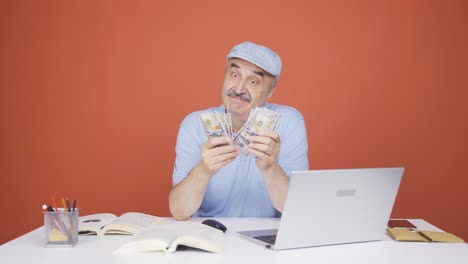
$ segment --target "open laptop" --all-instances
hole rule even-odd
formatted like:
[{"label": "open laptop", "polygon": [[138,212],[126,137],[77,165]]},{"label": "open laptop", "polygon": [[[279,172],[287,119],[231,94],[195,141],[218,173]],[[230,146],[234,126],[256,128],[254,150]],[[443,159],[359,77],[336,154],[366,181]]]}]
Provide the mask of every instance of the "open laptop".
[{"label": "open laptop", "polygon": [[274,250],[341,244],[383,240],[385,232],[404,170],[404,168],[372,168],[370,169],[353,169],[294,171],[290,179],[288,192],[278,229],[246,231],[237,232],[241,235]]}]

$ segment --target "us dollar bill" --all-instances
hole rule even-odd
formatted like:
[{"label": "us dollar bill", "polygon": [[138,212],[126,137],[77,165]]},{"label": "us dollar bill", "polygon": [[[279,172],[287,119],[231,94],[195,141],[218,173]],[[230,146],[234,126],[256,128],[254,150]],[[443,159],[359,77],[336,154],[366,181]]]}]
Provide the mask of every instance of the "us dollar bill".
[{"label": "us dollar bill", "polygon": [[208,138],[213,137],[227,136],[232,137],[232,127],[231,118],[230,114],[227,114],[214,111],[209,111],[211,112],[206,112],[200,113],[199,117],[206,134]]},{"label": "us dollar bill", "polygon": [[224,135],[225,133],[220,123],[216,114],[216,112],[206,112],[200,114],[199,117],[206,134],[209,138],[212,137],[219,137]]},{"label": "us dollar bill", "polygon": [[239,146],[242,154],[251,156],[257,158],[259,158],[249,152],[248,147],[250,140],[249,141],[250,136],[257,136],[259,131],[275,131],[282,114],[266,108],[258,108],[258,107],[250,111],[248,120],[246,122],[238,132],[237,134],[233,133],[231,114],[229,113],[223,113],[214,111],[204,112],[199,115],[200,120],[208,138],[214,137],[227,136],[232,138],[234,143]]},{"label": "us dollar bill", "polygon": [[249,152],[248,147],[250,143],[250,136],[257,136],[259,131],[275,131],[279,121],[281,117],[281,114],[266,108],[254,108],[251,112],[248,120],[239,131],[237,135],[234,139],[234,144],[238,145],[242,154],[251,156],[257,158],[259,158]]}]

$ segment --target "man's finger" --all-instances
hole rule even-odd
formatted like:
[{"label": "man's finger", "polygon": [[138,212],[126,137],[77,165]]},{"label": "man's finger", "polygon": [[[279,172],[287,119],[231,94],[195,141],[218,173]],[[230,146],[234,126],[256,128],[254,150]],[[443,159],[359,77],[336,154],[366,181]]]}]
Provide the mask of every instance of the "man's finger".
[{"label": "man's finger", "polygon": [[232,140],[228,137],[211,137],[207,142],[207,147],[209,148],[213,148],[221,145],[225,145],[230,143],[231,141]]},{"label": "man's finger", "polygon": [[277,133],[273,131],[260,131],[256,134],[259,136],[262,136],[271,138],[274,142],[279,143],[280,143],[280,138],[278,134],[279,133]]}]

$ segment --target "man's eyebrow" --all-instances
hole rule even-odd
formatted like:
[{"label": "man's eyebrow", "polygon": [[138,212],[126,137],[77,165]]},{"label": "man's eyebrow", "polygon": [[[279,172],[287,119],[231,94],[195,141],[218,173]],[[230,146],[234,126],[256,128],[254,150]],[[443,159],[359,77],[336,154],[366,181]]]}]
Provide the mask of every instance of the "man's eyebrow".
[{"label": "man's eyebrow", "polygon": [[[253,71],[254,73],[262,77],[264,77],[264,75],[265,75],[263,71]],[[241,68],[240,66],[234,63],[232,63],[230,64],[231,68]]]},{"label": "man's eyebrow", "polygon": [[231,68],[240,68],[240,66],[234,63],[231,63]]},{"label": "man's eyebrow", "polygon": [[253,71],[254,73],[262,77],[264,76],[264,72],[262,71]]}]

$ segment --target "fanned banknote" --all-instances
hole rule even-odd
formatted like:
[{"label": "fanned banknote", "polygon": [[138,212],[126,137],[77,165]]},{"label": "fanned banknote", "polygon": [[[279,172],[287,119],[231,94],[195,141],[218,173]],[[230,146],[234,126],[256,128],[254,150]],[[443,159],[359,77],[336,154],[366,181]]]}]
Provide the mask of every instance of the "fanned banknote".
[{"label": "fanned banknote", "polygon": [[[200,114],[199,116],[204,129],[208,137],[214,137],[227,136],[231,137],[232,133],[232,126],[230,122],[230,115],[231,114],[226,114],[218,112],[213,111],[209,112],[205,112]],[[227,118],[226,115],[229,115]]]},{"label": "fanned banknote", "polygon": [[212,137],[226,136],[231,137],[236,145],[240,146],[242,154],[251,156],[257,158],[257,157],[250,153],[248,149],[249,139],[251,135],[257,135],[259,131],[275,131],[276,128],[281,117],[281,114],[266,108],[257,108],[251,110],[251,111],[248,119],[236,135],[234,134],[232,128],[232,121],[230,113],[224,113],[213,111],[200,113],[200,119],[206,133],[209,138]]},{"label": "fanned banknote", "polygon": [[256,156],[250,153],[248,149],[249,141],[250,136],[254,136],[258,134],[259,131],[275,131],[279,121],[281,117],[281,114],[266,108],[256,108],[251,111],[249,118],[240,130],[236,137],[234,139],[234,144],[238,145],[241,149],[241,153],[245,155],[249,155],[257,158]]}]

